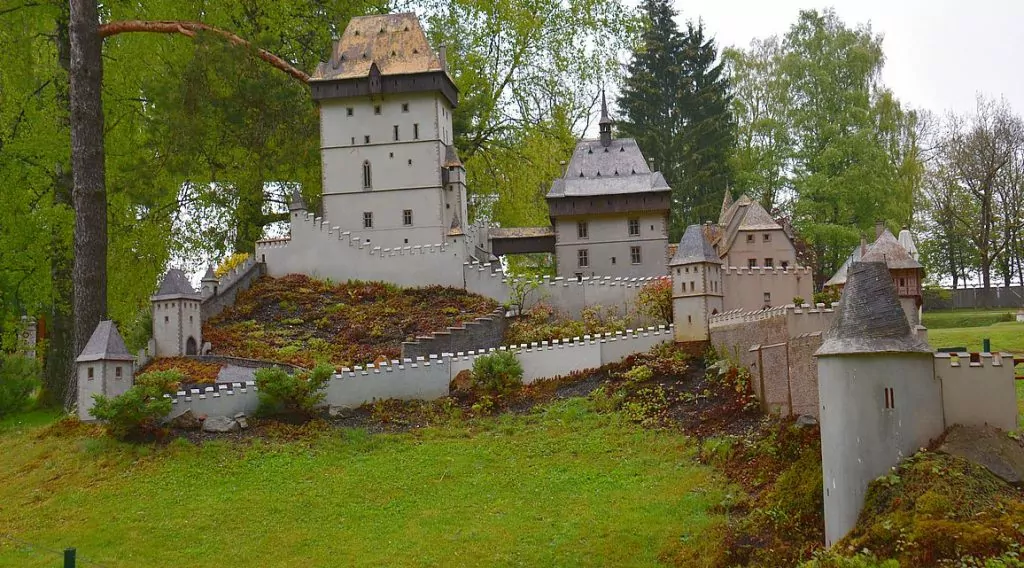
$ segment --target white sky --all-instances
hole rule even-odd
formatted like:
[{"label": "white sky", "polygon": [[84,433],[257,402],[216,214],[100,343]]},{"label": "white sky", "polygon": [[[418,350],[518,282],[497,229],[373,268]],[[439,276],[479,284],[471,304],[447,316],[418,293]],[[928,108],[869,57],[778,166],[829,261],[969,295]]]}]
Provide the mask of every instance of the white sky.
[{"label": "white sky", "polygon": [[976,92],[991,97],[1004,96],[1017,113],[1024,113],[1024,76],[1019,65],[1024,54],[1024,0],[974,0],[970,2],[947,0],[836,0],[829,2],[810,0],[675,0],[679,25],[684,25],[686,20],[703,18],[707,33],[715,36],[720,48],[732,45],[747,47],[753,38],[784,34],[796,20],[800,9],[824,9],[831,6],[848,27],[870,22],[873,33],[884,35],[883,46],[886,60],[882,80],[907,107],[928,109],[940,115],[949,109],[963,114],[974,109]]}]

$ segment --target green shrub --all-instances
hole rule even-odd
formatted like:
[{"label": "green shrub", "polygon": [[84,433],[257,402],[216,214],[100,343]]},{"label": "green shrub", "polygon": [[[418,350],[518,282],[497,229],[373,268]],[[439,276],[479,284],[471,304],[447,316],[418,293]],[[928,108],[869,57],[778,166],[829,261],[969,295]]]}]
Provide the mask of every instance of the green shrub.
[{"label": "green shrub", "polygon": [[814,293],[813,300],[815,304],[823,303],[827,306],[834,304],[840,300],[840,291],[835,287],[829,287],[822,291]]},{"label": "green shrub", "polygon": [[472,375],[474,388],[478,389],[493,395],[507,394],[522,386],[523,368],[512,351],[498,351],[491,354],[477,357],[473,364]]},{"label": "green shrub", "polygon": [[264,415],[283,414],[306,417],[312,415],[316,406],[323,402],[326,396],[325,389],[334,369],[328,365],[319,365],[311,372],[298,373],[291,375],[277,367],[257,370],[255,374],[255,380],[260,400],[258,412]]},{"label": "green shrub", "polygon": [[799,296],[794,296],[796,297],[793,297],[792,301],[795,306],[801,306],[805,303],[805,299],[803,297]]},{"label": "green shrub", "polygon": [[93,395],[95,402],[91,412],[94,417],[105,422],[109,434],[120,439],[145,439],[160,430],[160,420],[172,410],[171,398],[165,398],[164,394],[174,394],[185,375],[173,369],[165,371],[152,371],[136,377],[134,385],[121,395],[114,397],[109,397],[102,395]]},{"label": "green shrub", "polygon": [[870,553],[860,553],[852,557],[844,557],[833,551],[825,551],[816,553],[813,560],[807,562],[800,565],[800,568],[899,568],[900,564],[895,560],[880,560]]},{"label": "green shrub", "polygon": [[26,408],[34,391],[39,388],[41,383],[39,375],[40,371],[38,363],[35,359],[14,355],[0,355],[0,417],[18,412]]},{"label": "green shrub", "polygon": [[653,377],[653,371],[648,365],[639,365],[622,374],[627,385],[636,385],[651,380]]}]

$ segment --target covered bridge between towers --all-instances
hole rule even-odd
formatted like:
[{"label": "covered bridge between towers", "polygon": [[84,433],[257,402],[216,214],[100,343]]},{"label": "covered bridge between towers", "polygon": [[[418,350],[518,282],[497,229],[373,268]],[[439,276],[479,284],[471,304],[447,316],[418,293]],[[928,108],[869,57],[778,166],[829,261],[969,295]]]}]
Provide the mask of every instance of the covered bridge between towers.
[{"label": "covered bridge between towers", "polygon": [[491,248],[490,253],[496,256],[502,256],[510,254],[543,253],[555,253],[555,234],[552,227],[518,227],[516,228],[492,228],[488,230],[488,238]]}]

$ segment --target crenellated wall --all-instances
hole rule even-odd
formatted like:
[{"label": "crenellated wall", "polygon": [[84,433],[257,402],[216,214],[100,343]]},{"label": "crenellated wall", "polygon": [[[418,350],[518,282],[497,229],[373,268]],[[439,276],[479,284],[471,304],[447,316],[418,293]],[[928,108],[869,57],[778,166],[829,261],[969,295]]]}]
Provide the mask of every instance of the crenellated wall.
[{"label": "crenellated wall", "polygon": [[[411,400],[415,399],[430,400],[448,396],[450,382],[461,371],[471,369],[476,358],[498,350],[487,350],[437,354],[413,359],[395,360],[378,365],[372,364],[343,369],[332,377],[327,388],[326,405],[356,407],[376,400],[395,399]],[[646,351],[658,344],[672,340],[672,329],[659,326],[599,336],[588,336],[500,348],[513,351],[524,368],[523,382],[529,384],[539,379],[566,375],[619,361],[635,353]],[[190,409],[198,415],[219,416],[254,412],[259,404],[254,382],[217,385],[180,391],[173,397],[173,409],[169,419]]]},{"label": "crenellated wall", "polygon": [[759,310],[767,306],[779,306],[793,303],[795,297],[799,297],[808,302],[813,296],[813,278],[812,269],[805,267],[790,267],[784,271],[781,267],[768,268],[764,267],[746,268],[731,266],[722,268],[722,287],[724,291],[724,310],[733,310],[737,309],[749,311]]},{"label": "crenellated wall", "polygon": [[1008,431],[1016,429],[1018,416],[1013,359],[1012,355],[1004,353],[979,353],[976,361],[972,361],[969,353],[950,354],[946,353],[934,353],[934,376],[941,384],[945,425],[982,426],[986,424]]},{"label": "crenellated wall", "polygon": [[246,261],[231,270],[220,278],[213,294],[203,297],[201,304],[201,320],[205,321],[217,315],[226,308],[234,304],[238,293],[247,290],[258,278],[266,273],[266,265],[251,255]]},{"label": "crenellated wall", "polygon": [[503,308],[499,308],[488,316],[480,317],[457,326],[449,327],[445,330],[418,337],[413,341],[406,341],[402,343],[402,357],[413,359],[417,357],[433,354],[486,349],[500,346],[503,340],[506,327],[505,312]]}]

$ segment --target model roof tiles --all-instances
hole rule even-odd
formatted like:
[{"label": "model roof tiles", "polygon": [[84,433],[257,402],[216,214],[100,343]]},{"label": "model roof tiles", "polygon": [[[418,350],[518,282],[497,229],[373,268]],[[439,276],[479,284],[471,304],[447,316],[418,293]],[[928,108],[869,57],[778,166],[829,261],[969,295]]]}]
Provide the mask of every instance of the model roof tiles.
[{"label": "model roof tiles", "polygon": [[586,139],[578,142],[563,176],[556,179],[547,195],[548,198],[583,197],[671,191],[661,172],[652,172],[634,138],[613,139],[608,147],[602,146],[600,139]]},{"label": "model roof tiles", "polygon": [[[844,285],[847,281],[848,270],[852,263],[862,261],[884,262],[890,270],[899,269],[911,269],[922,268],[922,266],[902,244],[892,234],[889,230],[885,229],[877,239],[863,251],[860,245],[855,247],[847,259],[830,279],[823,286],[833,286]],[[907,239],[911,239],[908,232]]]},{"label": "model roof tiles", "polygon": [[829,355],[896,352],[919,352],[930,353],[931,349],[920,337],[912,333],[904,312],[900,305],[895,285],[885,262],[853,262],[849,268],[849,276],[834,320],[817,355]]},{"label": "model roof tiles", "polygon": [[99,323],[76,361],[81,362],[108,360],[133,361],[134,357],[129,353],[123,340],[112,321],[107,320]]},{"label": "model roof tiles", "polygon": [[318,65],[310,80],[317,81],[364,78],[370,75],[371,66],[375,63],[382,76],[446,71],[441,58],[432,50],[416,15],[412,13],[363,16],[351,19],[342,36],[332,50],[330,61]]},{"label": "model roof tiles", "polygon": [[694,263],[710,263],[721,264],[721,261],[711,244],[705,236],[702,225],[691,225],[687,227],[669,266]]},{"label": "model roof tiles", "polygon": [[157,293],[153,297],[153,299],[167,299],[185,297],[199,299],[199,294],[192,287],[188,279],[182,270],[173,268],[166,273]]}]

